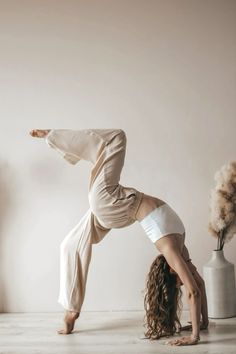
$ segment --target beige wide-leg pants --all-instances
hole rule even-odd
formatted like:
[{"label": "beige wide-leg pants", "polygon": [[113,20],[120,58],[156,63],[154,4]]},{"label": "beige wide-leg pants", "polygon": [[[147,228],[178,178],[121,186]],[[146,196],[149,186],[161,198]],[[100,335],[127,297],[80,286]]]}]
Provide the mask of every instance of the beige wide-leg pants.
[{"label": "beige wide-leg pants", "polygon": [[130,225],[136,221],[135,216],[142,199],[143,193],[131,187],[125,187],[119,184],[121,171],[124,163],[126,148],[126,136],[124,131],[120,129],[89,129],[77,130],[55,129],[50,131],[46,138],[46,142],[53,148],[57,150],[69,163],[75,164],[80,160],[86,160],[92,163],[92,167],[89,185],[89,202],[90,208],[75,227],[65,238],[61,244],[60,251],[60,288],[58,301],[65,309],[73,311],[80,312],[84,300],[87,276],[92,250],[92,245],[101,241],[108,232],[113,228],[121,228]]}]

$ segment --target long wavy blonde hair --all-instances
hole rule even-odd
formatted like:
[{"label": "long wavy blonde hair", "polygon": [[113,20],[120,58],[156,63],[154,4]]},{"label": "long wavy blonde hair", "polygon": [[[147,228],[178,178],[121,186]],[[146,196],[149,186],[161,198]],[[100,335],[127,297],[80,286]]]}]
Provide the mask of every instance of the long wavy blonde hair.
[{"label": "long wavy blonde hair", "polygon": [[157,339],[164,336],[169,336],[180,330],[181,326],[179,318],[182,307],[181,297],[182,293],[180,287],[177,287],[177,275],[169,270],[171,269],[163,255],[159,255],[153,262],[150,268],[147,279],[144,301],[144,305],[146,313],[145,318],[145,325],[147,328],[145,336],[150,339]]}]

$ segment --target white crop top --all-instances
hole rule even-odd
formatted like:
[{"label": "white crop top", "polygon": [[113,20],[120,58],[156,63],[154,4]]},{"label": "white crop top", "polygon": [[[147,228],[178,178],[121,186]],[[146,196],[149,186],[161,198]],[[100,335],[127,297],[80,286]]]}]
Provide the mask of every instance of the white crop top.
[{"label": "white crop top", "polygon": [[156,208],[147,215],[139,222],[142,227],[147,235],[153,243],[162,237],[166,236],[166,235],[175,233],[179,234],[184,235],[185,229],[183,223],[179,217],[173,209],[166,203]]}]

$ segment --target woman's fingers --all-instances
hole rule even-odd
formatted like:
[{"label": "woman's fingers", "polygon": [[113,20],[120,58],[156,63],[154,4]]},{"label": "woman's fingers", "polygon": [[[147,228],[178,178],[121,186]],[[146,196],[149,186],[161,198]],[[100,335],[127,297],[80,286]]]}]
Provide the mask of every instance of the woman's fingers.
[{"label": "woman's fingers", "polygon": [[198,340],[199,339],[195,338],[194,339],[190,336],[185,336],[187,337],[183,337],[172,340],[165,343],[166,344],[168,344],[174,346],[193,345],[197,344]]}]

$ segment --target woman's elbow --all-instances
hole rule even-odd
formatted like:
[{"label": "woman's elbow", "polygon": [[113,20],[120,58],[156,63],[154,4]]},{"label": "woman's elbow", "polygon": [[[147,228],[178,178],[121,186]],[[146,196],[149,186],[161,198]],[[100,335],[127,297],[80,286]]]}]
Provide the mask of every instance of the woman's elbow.
[{"label": "woman's elbow", "polygon": [[201,292],[199,288],[198,287],[188,290],[187,295],[189,300],[195,302],[196,302],[200,299],[201,295]]}]

